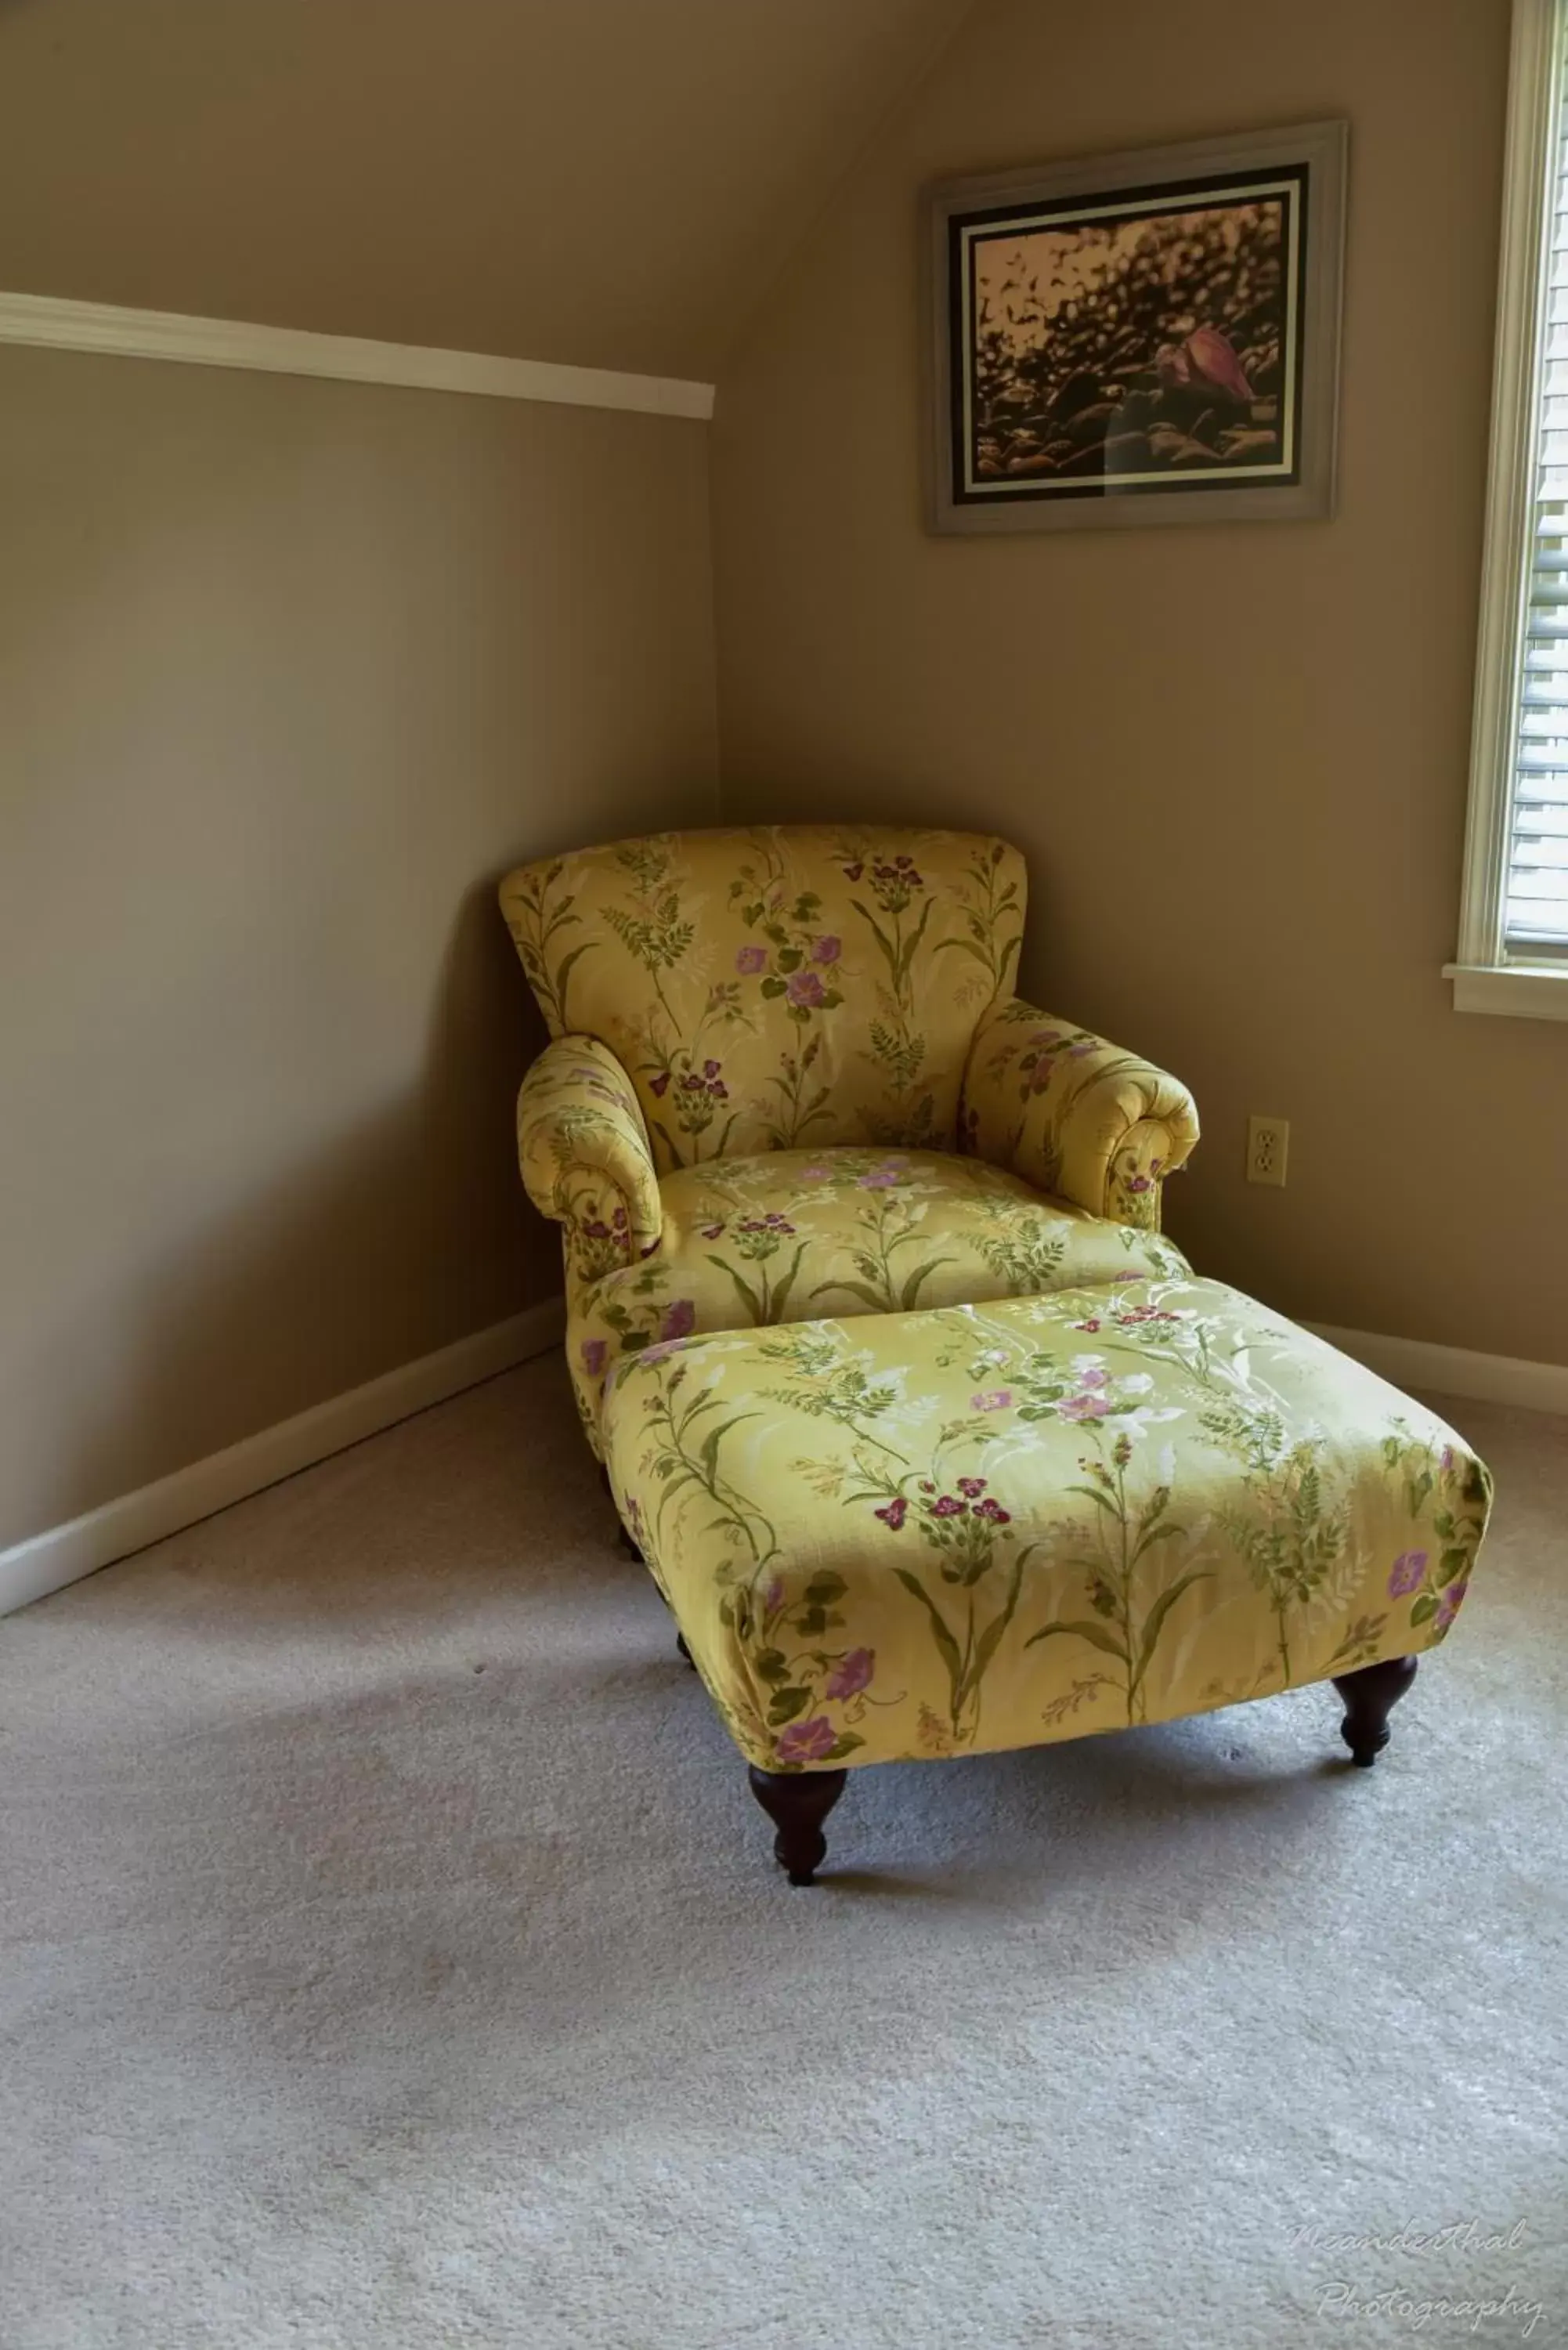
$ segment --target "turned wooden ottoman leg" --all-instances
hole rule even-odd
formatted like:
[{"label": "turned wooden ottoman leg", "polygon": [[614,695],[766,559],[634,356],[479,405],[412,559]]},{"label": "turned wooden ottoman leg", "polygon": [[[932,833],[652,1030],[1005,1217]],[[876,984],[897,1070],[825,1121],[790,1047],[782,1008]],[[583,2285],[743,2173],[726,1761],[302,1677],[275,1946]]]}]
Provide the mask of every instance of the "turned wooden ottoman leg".
[{"label": "turned wooden ottoman leg", "polygon": [[751,1764],[748,1778],[754,1797],[775,1824],[774,1855],[794,1886],[810,1886],[827,1849],[822,1825],[841,1795],[848,1773],[844,1770],[774,1773]]},{"label": "turned wooden ottoman leg", "polygon": [[1356,1766],[1370,1767],[1389,1739],[1388,1714],[1412,1686],[1417,1671],[1417,1658],[1405,1657],[1386,1660],[1334,1679],[1334,1686],[1346,1703],[1341,1731]]}]

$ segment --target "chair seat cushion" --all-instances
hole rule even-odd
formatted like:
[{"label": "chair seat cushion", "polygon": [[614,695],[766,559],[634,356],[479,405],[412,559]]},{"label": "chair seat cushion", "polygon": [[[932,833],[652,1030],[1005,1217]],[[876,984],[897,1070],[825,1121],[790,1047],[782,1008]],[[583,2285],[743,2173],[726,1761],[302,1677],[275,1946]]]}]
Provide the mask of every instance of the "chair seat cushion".
[{"label": "chair seat cushion", "polygon": [[1424,1649],[1443,1639],[1461,1604],[1490,1500],[1486,1470],[1451,1428],[1354,1362],[1235,1291],[1181,1274],[968,1306],[672,1341],[623,1360],[605,1400],[606,1454],[618,1505],[668,1598],[698,1668],[746,1758],[773,1772],[1013,1747],[1193,1713]]},{"label": "chair seat cushion", "polygon": [[890,1313],[1044,1292],[1110,1280],[1124,1274],[1185,1271],[1185,1259],[1159,1235],[1096,1218],[984,1161],[947,1152],[845,1149],[779,1151],[716,1160],[668,1174],[659,1184],[665,1222],[657,1256],[620,1268],[577,1290],[571,1300],[567,1348],[587,1424],[597,1421],[604,1378],[618,1355],[670,1337],[821,1317]]}]

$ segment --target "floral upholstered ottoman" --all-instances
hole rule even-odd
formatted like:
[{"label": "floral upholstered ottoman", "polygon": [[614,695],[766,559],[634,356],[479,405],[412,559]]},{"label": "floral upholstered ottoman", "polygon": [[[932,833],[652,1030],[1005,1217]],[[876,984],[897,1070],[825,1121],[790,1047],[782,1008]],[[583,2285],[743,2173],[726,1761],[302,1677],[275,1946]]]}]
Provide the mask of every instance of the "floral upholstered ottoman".
[{"label": "floral upholstered ottoman", "polygon": [[1358,1365],[1240,1294],[1206,1280],[1127,1276],[1101,1286],[989,1304],[699,1336],[652,1346],[618,1366],[605,1415],[608,1475],[622,1521],[669,1602],[688,1652],[743,1756],[792,1883],[808,1884],[826,1848],[821,1827],[852,1766],[1020,1747],[1193,1714],[1330,1677],[1346,1701],[1342,1731],[1355,1762],[1371,1764],[1421,1652],[1445,1638],[1463,1602],[1490,1503],[1488,1471],[1453,1430]]}]

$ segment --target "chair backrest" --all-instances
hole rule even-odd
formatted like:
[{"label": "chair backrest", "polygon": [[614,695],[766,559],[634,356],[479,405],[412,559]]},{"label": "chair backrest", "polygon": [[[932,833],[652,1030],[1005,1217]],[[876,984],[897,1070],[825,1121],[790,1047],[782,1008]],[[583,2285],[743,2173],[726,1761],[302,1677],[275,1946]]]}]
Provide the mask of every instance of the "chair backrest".
[{"label": "chair backrest", "polygon": [[1019,852],[990,836],[921,829],[811,826],[680,832],[610,844],[521,867],[501,884],[501,905],[552,1035],[593,1035],[614,1050],[635,1083],[660,1170],[717,1157],[818,1144],[953,1147],[963,1061],[981,1014],[1012,988],[1024,916],[1026,876]]}]

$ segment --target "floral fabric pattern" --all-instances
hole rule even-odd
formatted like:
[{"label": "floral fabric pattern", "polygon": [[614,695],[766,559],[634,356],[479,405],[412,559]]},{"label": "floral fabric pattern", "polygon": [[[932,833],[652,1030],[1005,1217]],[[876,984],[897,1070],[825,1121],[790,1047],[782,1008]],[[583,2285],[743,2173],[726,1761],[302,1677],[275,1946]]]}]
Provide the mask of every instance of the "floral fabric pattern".
[{"label": "floral fabric pattern", "polygon": [[1149,1229],[1159,1227],[1161,1183],[1186,1161],[1199,1137],[1196,1107],[1185,1087],[1139,1057],[1012,997],[989,1012],[974,1035],[964,1076],[961,1120],[961,1148],[1096,1214]]},{"label": "floral fabric pattern", "polygon": [[1196,1140],[1197,1121],[1183,1087],[1087,1032],[1055,1023],[1010,995],[1026,904],[1019,854],[990,836],[884,827],[803,827],[673,834],[613,844],[522,868],[502,884],[502,908],[554,1040],[524,1082],[518,1106],[519,1155],[530,1199],[565,1229],[570,1370],[585,1428],[597,1452],[605,1380],[619,1357],[696,1334],[1047,1293],[1125,1274],[1186,1270],[1158,1236],[1160,1186]]},{"label": "floral fabric pattern", "polygon": [[1441,1419],[1248,1298],[1177,1270],[1128,1269],[1119,1276],[1039,1296],[659,1341],[618,1361],[603,1411],[611,1482],[711,1692],[747,1759],[775,1771],[1016,1747],[1201,1711],[1438,1645],[1461,1609],[1490,1506],[1485,1465]]},{"label": "floral fabric pattern", "polygon": [[598,1276],[572,1284],[566,1347],[586,1421],[597,1424],[605,1379],[618,1357],[689,1331],[709,1332],[861,1313],[884,1314],[1078,1286],[1133,1273],[1185,1273],[1180,1253],[1158,1235],[1099,1219],[1034,1191],[1022,1179],[981,1161],[940,1152],[832,1150],[783,1151],[706,1163],[664,1178],[662,1244],[641,1263],[620,1257]]},{"label": "floral fabric pattern", "polygon": [[987,836],[890,828],[799,827],[687,832],[614,844],[519,868],[501,885],[502,909],[552,1035],[587,1034],[609,1047],[633,1081],[659,1170],[802,1144],[953,1147],[963,1061],[982,1012],[1010,989],[1023,930],[1026,883],[1019,853]]},{"label": "floral fabric pattern", "polygon": [[663,1208],[638,1098],[616,1056],[592,1037],[565,1037],[548,1046],[530,1069],[518,1096],[517,1120],[519,1163],[527,1194],[542,1213],[563,1225],[570,1282],[597,1280],[613,1266],[631,1264],[659,1244]]}]

